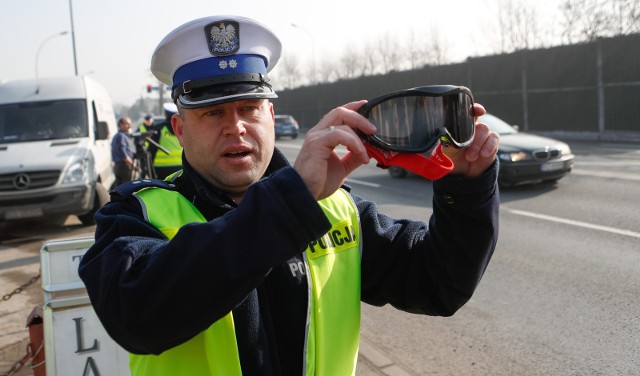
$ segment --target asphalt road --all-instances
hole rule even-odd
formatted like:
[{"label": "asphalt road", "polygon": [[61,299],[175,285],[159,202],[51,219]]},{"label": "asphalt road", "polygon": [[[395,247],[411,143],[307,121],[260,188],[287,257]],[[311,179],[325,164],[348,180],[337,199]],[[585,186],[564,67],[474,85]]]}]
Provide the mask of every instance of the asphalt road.
[{"label": "asphalt road", "polygon": [[[428,317],[406,314],[389,307],[379,308],[364,305],[362,337],[369,354],[381,354],[383,361],[374,369],[369,369],[370,359],[361,357],[359,375],[640,375],[640,210],[640,145],[605,144],[586,142],[570,142],[577,157],[574,171],[556,184],[525,186],[501,190],[501,225],[499,242],[493,259],[472,300],[451,318]],[[383,211],[392,216],[425,219],[431,212],[431,183],[415,176],[404,179],[393,179],[372,164],[355,171],[349,181],[355,193],[378,202]],[[296,151],[297,143],[282,140],[284,150]]]},{"label": "asphalt road", "polygon": [[[519,187],[501,191],[501,229],[496,253],[473,299],[452,318],[427,317],[407,314],[388,307],[363,307],[362,342],[358,376],[384,375],[640,375],[640,215],[640,145],[607,144],[570,142],[577,156],[574,172],[556,184]],[[81,226],[73,216],[64,223],[38,223],[0,226],[0,295],[5,295],[38,273],[40,247],[45,240],[91,235],[95,228]],[[348,181],[355,193],[378,202],[382,210],[395,217],[426,219],[431,211],[431,183],[420,178],[393,179],[372,163],[356,171]],[[42,302],[41,288],[37,283],[0,304],[0,375],[24,352],[25,320],[33,306]],[[303,140],[282,139],[277,143],[293,161]],[[26,370],[17,375],[30,375]]]}]

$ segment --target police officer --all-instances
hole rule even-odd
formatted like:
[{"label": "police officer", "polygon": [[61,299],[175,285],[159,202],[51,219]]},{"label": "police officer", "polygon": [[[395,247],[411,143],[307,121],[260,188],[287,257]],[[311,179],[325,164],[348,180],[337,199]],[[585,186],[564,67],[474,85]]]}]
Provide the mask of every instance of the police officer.
[{"label": "police officer", "polygon": [[154,128],[152,127],[153,121],[153,116],[150,114],[146,114],[143,119],[143,121],[138,127],[138,128],[137,132],[144,133],[152,130]]},{"label": "police officer", "polygon": [[163,108],[165,117],[165,121],[156,125],[154,128],[157,133],[151,138],[158,143],[164,150],[158,148],[151,144],[149,149],[153,158],[153,164],[156,174],[159,179],[163,179],[182,168],[181,158],[182,152],[182,147],[178,139],[175,134],[171,124],[171,119],[173,115],[177,114],[177,109],[175,103],[164,103]]},{"label": "police officer", "polygon": [[[370,135],[376,128],[356,111],[365,101],[352,102],[328,112],[308,134],[293,166],[275,146],[273,103],[268,100],[276,97],[267,76],[280,57],[281,45],[274,33],[257,21],[239,16],[212,16],[188,22],[168,34],[155,49],[150,67],[156,77],[171,87],[180,114],[171,118],[173,129],[183,148],[183,170],[166,181],[152,180],[131,182],[111,192],[111,201],[97,213],[96,241],[83,258],[79,270],[96,312],[110,336],[131,353],[131,375],[355,375],[359,337],[361,301],[378,306],[390,304],[407,312],[449,316],[469,300],[486,268],[496,243],[498,228],[497,166],[495,159],[498,137],[483,124],[476,124],[476,137],[470,147],[449,153],[455,165],[452,174],[434,182],[433,214],[429,222],[393,219],[378,211],[376,204],[361,197],[342,184],[351,172],[370,160],[356,129]],[[334,149],[341,144],[351,152],[341,157]],[[476,115],[485,113],[481,106],[475,106]]]},{"label": "police officer", "polygon": [[[143,119],[143,121],[138,127],[137,132],[142,134],[143,133],[154,131],[153,120],[153,116],[150,114],[146,114]],[[143,152],[149,152],[148,156],[151,155],[150,147],[154,146],[149,142],[145,140],[144,144],[144,150],[136,150],[136,154]],[[153,138],[153,135],[149,136]],[[136,155],[139,157],[141,155]]]}]

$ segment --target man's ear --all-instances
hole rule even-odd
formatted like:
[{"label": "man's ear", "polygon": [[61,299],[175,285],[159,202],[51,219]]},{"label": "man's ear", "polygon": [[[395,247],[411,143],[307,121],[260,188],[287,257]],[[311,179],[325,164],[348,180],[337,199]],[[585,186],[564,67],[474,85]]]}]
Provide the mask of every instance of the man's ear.
[{"label": "man's ear", "polygon": [[272,102],[269,102],[270,110],[270,112],[272,119],[273,124],[275,125],[275,119],[274,115],[275,117],[274,107]]},{"label": "man's ear", "polygon": [[184,147],[183,142],[183,122],[182,117],[178,114],[174,114],[171,118],[171,125],[173,129],[174,133],[178,139],[181,146]]}]

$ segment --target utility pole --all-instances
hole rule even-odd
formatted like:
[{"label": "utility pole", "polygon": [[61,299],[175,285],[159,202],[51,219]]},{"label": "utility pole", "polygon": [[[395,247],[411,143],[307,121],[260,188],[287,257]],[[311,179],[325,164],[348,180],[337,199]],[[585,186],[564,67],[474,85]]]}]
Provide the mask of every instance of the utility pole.
[{"label": "utility pole", "polygon": [[73,52],[74,68],[74,76],[78,76],[77,60],[76,55],[75,35],[74,30],[73,14],[72,7],[72,0],[69,0],[70,19],[71,27],[71,35]]},{"label": "utility pole", "polygon": [[160,114],[164,114],[163,106],[164,102],[163,103],[164,90],[165,86],[163,82],[159,81],[158,82],[159,103],[159,112]]},{"label": "utility pole", "polygon": [[316,61],[315,52],[315,43],[314,38],[311,32],[308,30],[296,24],[292,23],[291,22],[291,26],[295,28],[299,29],[306,33],[309,37],[311,42],[312,62],[312,75],[311,84],[315,84],[317,83],[316,76],[316,70],[315,59]]}]

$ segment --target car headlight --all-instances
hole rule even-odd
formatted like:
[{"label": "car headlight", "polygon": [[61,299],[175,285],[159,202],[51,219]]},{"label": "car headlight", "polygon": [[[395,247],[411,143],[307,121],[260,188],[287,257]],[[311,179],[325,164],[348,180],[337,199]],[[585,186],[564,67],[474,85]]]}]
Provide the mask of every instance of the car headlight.
[{"label": "car headlight", "polygon": [[557,145],[558,148],[561,152],[563,156],[572,154],[571,150],[568,144],[564,143],[562,143]]},{"label": "car headlight", "polygon": [[90,162],[88,158],[87,158],[76,161],[66,170],[63,181],[63,184],[71,184],[80,183],[87,180],[90,169]]},{"label": "car headlight", "polygon": [[524,152],[499,152],[498,155],[499,159],[504,161],[515,162],[532,159],[532,157],[528,154]]}]

